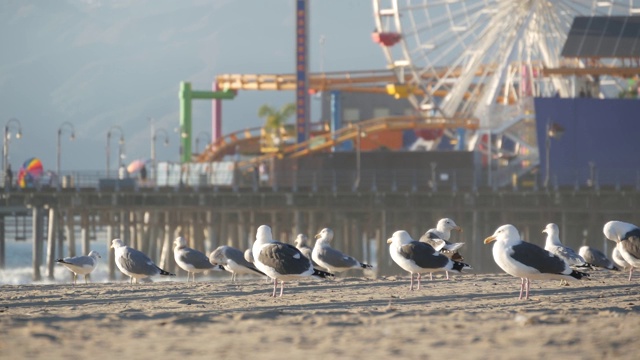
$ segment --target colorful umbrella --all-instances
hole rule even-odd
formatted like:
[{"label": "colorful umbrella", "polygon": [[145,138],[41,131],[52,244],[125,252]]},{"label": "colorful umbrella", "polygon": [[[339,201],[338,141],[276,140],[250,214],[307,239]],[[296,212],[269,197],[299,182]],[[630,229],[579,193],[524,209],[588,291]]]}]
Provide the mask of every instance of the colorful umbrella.
[{"label": "colorful umbrella", "polygon": [[36,182],[41,176],[43,172],[43,167],[41,161],[37,158],[33,157],[26,161],[19,170],[18,177],[17,181],[20,188],[34,187]]},{"label": "colorful umbrella", "polygon": [[148,161],[142,159],[138,159],[133,161],[127,166],[127,172],[131,174],[136,172],[140,170],[145,166]]}]

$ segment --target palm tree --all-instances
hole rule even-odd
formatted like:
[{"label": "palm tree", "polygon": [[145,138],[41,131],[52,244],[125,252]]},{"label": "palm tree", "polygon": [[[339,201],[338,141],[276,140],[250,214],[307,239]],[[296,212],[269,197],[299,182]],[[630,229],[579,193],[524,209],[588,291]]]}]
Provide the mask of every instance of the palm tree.
[{"label": "palm tree", "polygon": [[278,145],[282,143],[281,134],[284,130],[284,126],[289,117],[295,114],[296,108],[295,104],[289,103],[284,105],[278,110],[266,104],[261,106],[258,111],[258,116],[262,118],[266,118],[264,128],[271,136],[274,144]]}]

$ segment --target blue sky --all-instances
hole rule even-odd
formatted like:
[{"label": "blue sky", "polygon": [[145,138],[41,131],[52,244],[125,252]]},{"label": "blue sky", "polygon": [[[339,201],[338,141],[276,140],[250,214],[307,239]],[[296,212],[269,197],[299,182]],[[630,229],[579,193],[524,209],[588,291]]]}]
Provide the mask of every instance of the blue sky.
[{"label": "blue sky", "polygon": [[[166,148],[158,141],[158,161],[178,161],[178,135],[174,130],[178,125],[178,92],[180,80],[191,81],[195,89],[209,89],[215,75],[229,73],[292,73],[294,65],[294,0],[207,1],[203,0],[62,0],[58,1],[29,0],[3,2],[0,6],[0,110],[2,123],[16,117],[22,125],[23,139],[10,141],[10,162],[15,170],[27,159],[33,156],[39,157],[47,170],[55,170],[57,130],[64,121],[73,123],[77,139],[71,143],[66,134],[62,140],[62,173],[73,170],[106,170],[106,134],[113,125],[124,129],[126,144],[126,162],[150,156],[150,120],[170,134],[170,145]],[[378,45],[372,42],[370,35],[374,26],[371,1],[366,0],[310,0],[310,71],[318,71],[322,62],[326,71],[383,69],[386,64]],[[294,92],[244,92],[223,105],[223,133],[262,124],[257,116],[257,109],[264,103],[278,107],[293,100]],[[210,131],[210,104],[205,102],[194,107],[194,135]],[[325,39],[321,61],[321,35]],[[112,149],[112,169],[117,155]],[[110,148],[117,148],[114,140]]]}]

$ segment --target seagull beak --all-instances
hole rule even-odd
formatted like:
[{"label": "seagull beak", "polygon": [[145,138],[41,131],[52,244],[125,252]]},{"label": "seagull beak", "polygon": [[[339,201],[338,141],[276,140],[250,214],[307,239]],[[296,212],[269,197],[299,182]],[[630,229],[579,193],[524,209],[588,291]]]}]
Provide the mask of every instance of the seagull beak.
[{"label": "seagull beak", "polygon": [[496,241],[496,237],[497,236],[494,235],[490,236],[485,239],[484,240],[484,244],[488,244],[494,241]]},{"label": "seagull beak", "polygon": [[393,240],[391,239],[393,238],[389,238],[388,240],[387,238],[387,243],[390,244],[391,244]]},{"label": "seagull beak", "polygon": [[542,233],[546,233],[547,231],[546,227],[545,229],[542,230]]},{"label": "seagull beak", "polygon": [[455,228],[454,226],[454,230],[455,230],[461,233],[463,232],[463,230],[460,226],[456,226]]},{"label": "seagull beak", "polygon": [[322,236],[319,234],[317,234],[313,237],[316,239],[320,238]]}]

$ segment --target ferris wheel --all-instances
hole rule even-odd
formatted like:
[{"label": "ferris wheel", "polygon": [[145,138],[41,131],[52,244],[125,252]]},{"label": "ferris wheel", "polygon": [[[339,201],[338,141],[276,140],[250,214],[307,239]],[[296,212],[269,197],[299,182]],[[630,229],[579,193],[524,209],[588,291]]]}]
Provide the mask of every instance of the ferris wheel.
[{"label": "ferris wheel", "polygon": [[[542,77],[542,68],[556,68],[564,64],[560,54],[573,20],[575,16],[640,15],[640,0],[432,0],[373,0],[373,9],[376,28],[375,34],[390,67],[396,74],[398,81],[409,88],[407,95],[414,108],[424,116],[435,115],[450,117],[476,117],[480,123],[480,130],[506,134],[524,146],[533,146],[534,141],[527,139],[527,130],[516,126],[518,116],[533,112],[530,100],[533,96],[571,96],[571,82],[559,77]],[[466,149],[473,149],[478,145],[477,139],[467,141]]]}]

